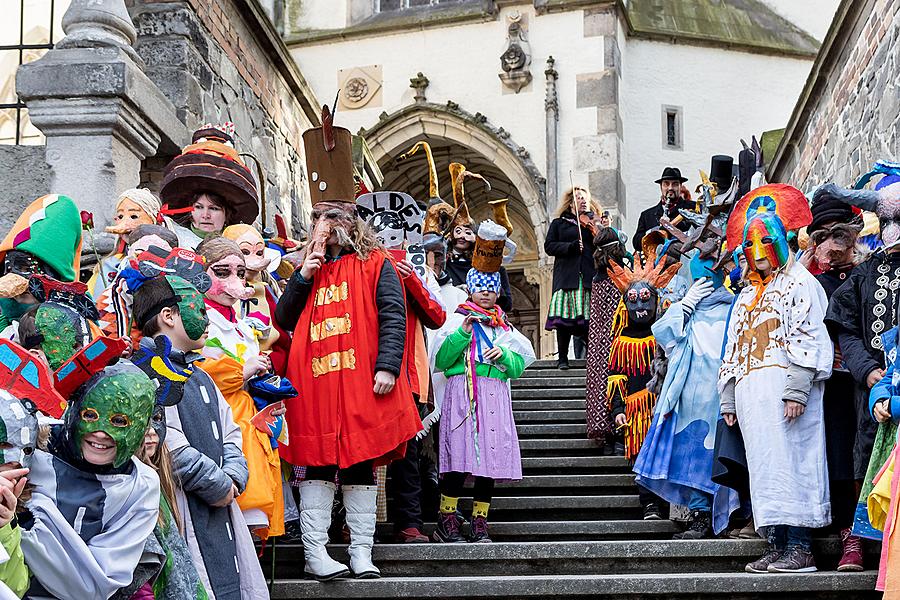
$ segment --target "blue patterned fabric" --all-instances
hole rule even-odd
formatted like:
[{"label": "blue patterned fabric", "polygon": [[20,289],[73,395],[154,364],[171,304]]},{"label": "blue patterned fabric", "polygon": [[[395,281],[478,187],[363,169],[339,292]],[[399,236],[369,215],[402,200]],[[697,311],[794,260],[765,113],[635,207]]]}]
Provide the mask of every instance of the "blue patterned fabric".
[{"label": "blue patterned fabric", "polygon": [[468,271],[466,278],[466,285],[470,294],[485,290],[494,292],[499,294],[501,287],[501,281],[499,272],[488,273],[477,270],[473,268]]}]

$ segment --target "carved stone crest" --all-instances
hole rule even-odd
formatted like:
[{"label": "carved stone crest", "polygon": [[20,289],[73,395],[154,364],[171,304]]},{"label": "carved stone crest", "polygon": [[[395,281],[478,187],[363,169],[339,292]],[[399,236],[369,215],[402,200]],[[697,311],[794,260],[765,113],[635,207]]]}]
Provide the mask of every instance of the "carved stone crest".
[{"label": "carved stone crest", "polygon": [[371,66],[355,67],[338,71],[338,84],[340,88],[339,102],[342,108],[351,110],[356,109],[377,107],[382,105],[382,65],[372,65]]},{"label": "carved stone crest", "polygon": [[512,89],[517,93],[532,81],[530,67],[532,58],[530,45],[527,38],[527,21],[524,15],[518,11],[514,11],[507,18],[507,47],[500,57],[502,72],[498,75],[504,85]]}]

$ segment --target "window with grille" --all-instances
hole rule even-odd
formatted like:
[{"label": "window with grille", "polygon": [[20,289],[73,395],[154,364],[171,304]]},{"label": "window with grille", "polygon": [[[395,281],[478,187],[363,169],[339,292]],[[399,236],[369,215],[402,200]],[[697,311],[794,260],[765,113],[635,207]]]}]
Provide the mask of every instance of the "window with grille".
[{"label": "window with grille", "polygon": [[664,105],[662,108],[662,145],[664,149],[673,150],[683,150],[683,130],[682,107]]},{"label": "window with grille", "polygon": [[19,65],[36,60],[49,50],[61,36],[61,17],[71,0],[3,0],[4,17],[0,22],[0,144],[44,144],[44,136],[31,124],[26,106],[18,98],[15,88],[15,75]]}]

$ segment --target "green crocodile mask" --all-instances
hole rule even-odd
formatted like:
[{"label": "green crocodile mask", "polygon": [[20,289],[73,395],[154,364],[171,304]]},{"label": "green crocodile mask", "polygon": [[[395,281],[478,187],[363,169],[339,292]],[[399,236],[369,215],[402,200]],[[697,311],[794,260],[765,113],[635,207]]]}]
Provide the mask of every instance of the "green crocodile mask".
[{"label": "green crocodile mask", "polygon": [[35,324],[38,332],[44,338],[40,345],[47,358],[51,369],[55,371],[85,345],[90,342],[90,332],[86,321],[72,308],[55,302],[49,301],[41,304],[35,314]]},{"label": "green crocodile mask", "polygon": [[122,467],[142,445],[155,402],[155,386],[146,374],[128,361],[121,361],[95,375],[70,398],[70,403],[64,416],[67,433],[75,456],[83,458],[81,447],[85,436],[94,432],[104,432],[115,441],[116,449],[113,467]]}]

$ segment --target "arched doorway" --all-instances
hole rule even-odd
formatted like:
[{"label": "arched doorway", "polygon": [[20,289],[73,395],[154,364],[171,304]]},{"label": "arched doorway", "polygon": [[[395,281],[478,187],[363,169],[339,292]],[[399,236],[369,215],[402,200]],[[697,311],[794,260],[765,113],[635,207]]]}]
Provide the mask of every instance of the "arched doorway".
[{"label": "arched doorway", "polygon": [[512,237],[518,246],[516,260],[507,267],[513,292],[513,310],[510,316],[515,325],[532,339],[539,357],[553,350],[552,340],[543,330],[550,293],[550,276],[547,258],[543,251],[543,242],[549,220],[544,197],[544,181],[524,149],[515,146],[504,132],[491,126],[483,116],[469,114],[457,107],[418,103],[383,117],[373,128],[362,132],[384,176],[383,189],[403,190],[417,198],[428,198],[427,160],[421,153],[401,162],[396,158],[420,140],[428,141],[431,146],[438,174],[440,196],[453,203],[448,168],[450,162],[459,162],[488,179],[493,184],[490,194],[478,185],[467,185],[467,197],[473,218],[480,220],[492,217],[487,200],[509,197],[508,212],[514,228]]}]

